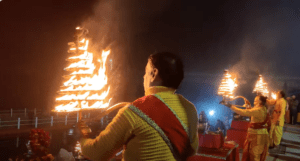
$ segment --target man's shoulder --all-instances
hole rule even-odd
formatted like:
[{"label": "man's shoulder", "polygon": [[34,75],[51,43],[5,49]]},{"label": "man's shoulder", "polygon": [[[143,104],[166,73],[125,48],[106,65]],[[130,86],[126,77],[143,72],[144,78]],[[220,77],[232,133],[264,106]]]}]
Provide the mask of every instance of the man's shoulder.
[{"label": "man's shoulder", "polygon": [[277,100],[276,103],[277,104],[281,104],[282,102],[286,102],[287,104],[287,101],[283,98],[281,98]]},{"label": "man's shoulder", "polygon": [[183,96],[179,94],[178,95],[178,96],[181,102],[185,104],[186,106],[196,109],[195,105]]},{"label": "man's shoulder", "polygon": [[144,96],[137,99],[131,103],[132,105],[136,106],[137,105],[146,104],[152,101],[154,97],[153,95],[146,95],[148,96]]}]

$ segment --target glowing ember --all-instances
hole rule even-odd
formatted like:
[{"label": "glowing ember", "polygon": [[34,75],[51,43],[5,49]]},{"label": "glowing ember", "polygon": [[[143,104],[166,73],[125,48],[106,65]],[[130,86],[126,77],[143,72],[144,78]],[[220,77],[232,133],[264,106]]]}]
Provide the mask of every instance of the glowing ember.
[{"label": "glowing ember", "polygon": [[81,152],[81,146],[79,142],[77,141],[76,145],[75,146],[75,152]]},{"label": "glowing ember", "polygon": [[83,158],[81,157],[82,153],[81,146],[79,142],[77,140],[77,142],[75,146],[75,153],[79,154],[78,155],[78,159],[79,159]]},{"label": "glowing ember", "polygon": [[[111,51],[103,51],[100,59],[94,61],[94,55],[88,51],[89,40],[85,38],[81,38],[86,35],[84,28],[76,27],[77,36],[77,42],[72,42],[68,43],[70,47],[69,53],[75,54],[73,56],[66,59],[72,63],[64,69],[67,71],[72,73],[63,77],[68,78],[63,84],[59,92],[60,96],[56,98],[56,102],[59,104],[55,107],[55,111],[61,112],[64,111],[78,111],[81,109],[100,108],[104,108],[108,107],[110,102],[111,98],[107,98],[109,93],[110,87],[107,87],[106,64],[106,60]],[[94,63],[97,63],[98,69]]]},{"label": "glowing ember", "polygon": [[269,96],[269,92],[267,87],[267,83],[264,82],[262,76],[263,75],[259,75],[259,78],[257,82],[253,91],[254,92],[262,94],[264,96]]},{"label": "glowing ember", "polygon": [[276,93],[272,92],[271,95],[272,99],[276,100],[277,98],[277,97]]},{"label": "glowing ember", "polygon": [[218,95],[220,95],[226,98],[234,98],[234,94],[233,93],[237,86],[235,79],[232,79],[230,74],[229,74],[228,70],[225,70],[224,73],[224,77],[221,82],[221,84],[218,91]]}]

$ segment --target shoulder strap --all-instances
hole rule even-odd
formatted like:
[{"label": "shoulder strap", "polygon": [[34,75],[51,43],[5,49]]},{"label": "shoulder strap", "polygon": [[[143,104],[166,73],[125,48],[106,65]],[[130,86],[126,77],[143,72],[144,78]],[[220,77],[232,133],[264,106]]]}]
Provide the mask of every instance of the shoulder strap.
[{"label": "shoulder strap", "polygon": [[249,127],[255,129],[267,128],[268,127],[264,127],[264,126],[267,122],[269,127],[269,123],[268,123],[270,119],[269,114],[268,112],[264,121],[259,123],[251,123],[250,122]]},{"label": "shoulder strap", "polygon": [[178,160],[184,160],[189,156],[188,152],[190,152],[192,148],[191,147],[189,137],[186,129],[183,124],[174,111],[170,108],[161,100],[154,95],[150,95],[141,98],[133,102],[129,108],[144,120],[158,132],[164,140],[169,147],[174,156]]}]

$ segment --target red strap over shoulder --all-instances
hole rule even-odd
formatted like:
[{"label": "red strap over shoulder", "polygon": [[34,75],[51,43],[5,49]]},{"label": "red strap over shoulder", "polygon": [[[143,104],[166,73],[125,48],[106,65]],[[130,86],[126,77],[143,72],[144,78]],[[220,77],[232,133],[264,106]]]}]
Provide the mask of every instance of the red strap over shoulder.
[{"label": "red strap over shoulder", "polygon": [[[268,112],[265,120],[266,121],[259,123],[251,123],[250,122],[249,127],[254,129],[258,129],[269,128],[267,126],[263,126],[267,123],[268,123],[270,119],[269,114]],[[269,124],[268,125],[269,127]]]},{"label": "red strap over shoulder", "polygon": [[[141,98],[133,102],[133,106],[137,107],[139,110],[153,121],[159,126],[170,141],[175,151],[179,154],[180,158],[185,157],[187,157],[187,151],[191,151],[191,147],[189,137],[187,133],[184,129],[178,118],[175,115],[169,108],[165,103],[155,96],[151,95],[149,95]],[[146,120],[149,124],[152,124]]]}]

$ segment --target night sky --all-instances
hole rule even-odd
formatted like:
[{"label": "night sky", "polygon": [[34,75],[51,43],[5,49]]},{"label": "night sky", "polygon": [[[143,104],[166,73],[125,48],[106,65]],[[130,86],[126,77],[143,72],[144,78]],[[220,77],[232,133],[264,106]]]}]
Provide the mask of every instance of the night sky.
[{"label": "night sky", "polygon": [[[300,58],[299,51],[300,23],[299,16],[300,1],[284,0],[264,0],[260,1],[244,0],[223,0],[207,1],[153,0],[149,1],[131,0],[88,0],[1,0],[0,5],[0,24],[1,84],[0,109],[19,108],[32,108],[53,109],[56,94],[63,82],[62,76],[65,74],[63,68],[67,66],[66,58],[70,56],[67,52],[68,48],[67,43],[73,41],[74,28],[79,25],[88,29],[92,43],[91,48],[94,53],[99,53],[103,49],[111,49],[112,53],[109,58],[113,60],[114,69],[108,73],[110,82],[114,82],[112,95],[116,102],[123,101],[131,101],[143,95],[142,78],[147,61],[147,57],[152,53],[162,51],[169,51],[179,54],[184,61],[187,74],[192,73],[199,75],[211,74],[215,75],[222,74],[224,69],[230,69],[245,86],[257,78],[258,73],[272,77],[300,77]],[[194,103],[206,99],[202,95],[213,95],[214,89],[211,87],[201,90],[204,81],[187,76],[179,91]],[[206,84],[215,84],[217,80],[206,80]],[[200,83],[202,86],[195,88]]]}]

